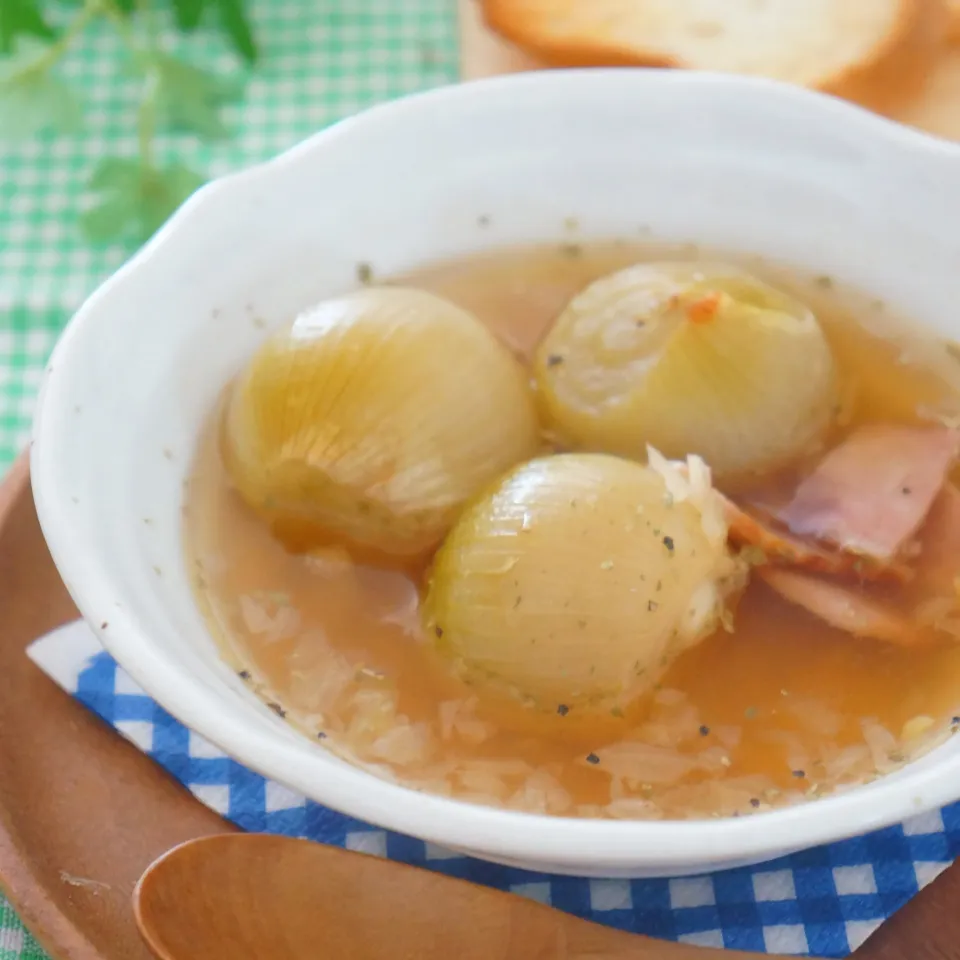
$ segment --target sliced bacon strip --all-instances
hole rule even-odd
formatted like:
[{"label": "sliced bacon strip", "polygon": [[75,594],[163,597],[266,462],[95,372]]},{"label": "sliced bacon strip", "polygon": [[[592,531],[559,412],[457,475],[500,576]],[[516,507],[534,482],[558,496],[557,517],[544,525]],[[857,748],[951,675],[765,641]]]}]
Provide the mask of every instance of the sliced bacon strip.
[{"label": "sliced bacon strip", "polygon": [[857,578],[863,580],[890,580],[903,583],[910,578],[912,571],[903,563],[880,563],[840,549],[823,547],[811,540],[805,540],[777,527],[775,523],[724,498],[729,539],[737,546],[750,546],[760,549],[770,563],[781,566],[796,567],[810,572]]},{"label": "sliced bacon strip", "polygon": [[920,528],[944,482],[950,467],[960,451],[960,433],[945,428],[882,425],[861,427],[825,456],[815,470],[800,484],[790,503],[777,516],[794,534],[833,544],[847,551],[887,562],[892,561]]},{"label": "sliced bacon strip", "polygon": [[921,638],[921,632],[906,619],[885,604],[840,584],[791,570],[766,566],[756,572],[770,587],[786,600],[801,607],[836,628],[856,636],[874,639],[900,645],[912,645]]}]

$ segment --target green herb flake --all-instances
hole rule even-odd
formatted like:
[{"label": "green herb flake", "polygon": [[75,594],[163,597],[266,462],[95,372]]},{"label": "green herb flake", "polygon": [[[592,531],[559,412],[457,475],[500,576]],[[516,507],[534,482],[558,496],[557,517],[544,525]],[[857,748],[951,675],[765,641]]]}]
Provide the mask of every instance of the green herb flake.
[{"label": "green herb flake", "polygon": [[364,285],[367,285],[371,283],[373,279],[373,270],[370,264],[366,262],[359,262],[356,267],[356,275],[358,282]]}]

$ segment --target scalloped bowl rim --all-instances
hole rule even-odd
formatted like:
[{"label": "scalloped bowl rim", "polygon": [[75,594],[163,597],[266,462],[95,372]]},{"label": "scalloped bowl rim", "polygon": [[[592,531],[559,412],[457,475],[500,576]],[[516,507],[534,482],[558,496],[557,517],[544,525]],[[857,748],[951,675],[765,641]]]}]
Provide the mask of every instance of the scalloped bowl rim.
[{"label": "scalloped bowl rim", "polygon": [[55,439],[67,402],[50,370],[70,364],[76,340],[86,337],[119,288],[136,282],[140,269],[160,254],[167,255],[181,236],[203,222],[216,202],[264,182],[280,181],[288,167],[307,162],[330,141],[391,115],[469,96],[489,88],[545,85],[561,90],[566,83],[619,83],[623,74],[644,75],[651,90],[673,84],[698,86],[705,97],[733,95],[748,102],[773,99],[821,124],[857,125],[878,149],[894,149],[960,161],[960,150],[952,144],[892,122],[844,102],[773,81],[691,72],[605,69],[556,71],[498,77],[432,90],[380,105],[332,125],[272,159],[213,181],[191,197],[157,235],[88,298],[68,325],[54,351],[41,388],[33,435],[31,461],[35,497],[44,535],[70,593],[107,650],[158,703],[185,724],[251,768],[329,806],[382,827],[458,848],[518,861],[559,860],[576,869],[597,861],[619,869],[651,861],[678,869],[710,862],[758,860],[883,827],[956,799],[960,792],[960,753],[924,771],[904,770],[902,775],[873,784],[868,797],[855,790],[811,803],[745,818],[681,821],[612,821],[554,817],[490,808],[414,791],[377,778],[356,768],[328,768],[322,784],[299,777],[286,741],[259,730],[243,730],[215,712],[204,711],[205,684],[185,672],[152,644],[148,630],[133,610],[117,609],[109,632],[100,629],[95,616],[111,599],[110,576],[72,539],[65,519],[63,491],[57,481]]}]

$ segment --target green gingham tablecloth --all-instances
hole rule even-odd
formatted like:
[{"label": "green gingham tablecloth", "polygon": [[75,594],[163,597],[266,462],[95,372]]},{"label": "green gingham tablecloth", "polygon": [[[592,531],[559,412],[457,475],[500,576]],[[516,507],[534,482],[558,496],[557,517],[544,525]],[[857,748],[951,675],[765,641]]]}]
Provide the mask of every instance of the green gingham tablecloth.
[{"label": "green gingham tablecloth", "polygon": [[[135,153],[133,118],[136,90],[119,80],[116,41],[110,31],[91,30],[63,67],[65,72],[82,90],[87,107],[83,132],[76,136],[45,137],[13,145],[0,143],[0,466],[4,471],[26,443],[36,391],[44,364],[66,320],[96,285],[125,259],[129,252],[116,248],[90,249],[78,236],[77,217],[87,201],[85,182],[95,161],[105,153]],[[226,111],[236,138],[213,148],[198,145],[192,138],[173,136],[160,140],[158,154],[219,175],[270,157],[332,121],[379,101],[455,80],[458,71],[455,0],[251,0],[251,14],[265,56],[250,82],[243,103]],[[0,894],[0,960],[34,960],[47,957]],[[229,69],[235,64],[218,35],[202,33],[184,43],[184,50],[202,63]]]}]

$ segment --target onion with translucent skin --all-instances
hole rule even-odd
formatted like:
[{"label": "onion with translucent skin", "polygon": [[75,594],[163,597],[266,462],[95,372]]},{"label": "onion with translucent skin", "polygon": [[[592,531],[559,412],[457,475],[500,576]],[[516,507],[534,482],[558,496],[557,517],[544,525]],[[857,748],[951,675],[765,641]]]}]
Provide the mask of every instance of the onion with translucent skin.
[{"label": "onion with translucent skin", "polygon": [[295,550],[328,543],[342,543],[358,553],[407,560],[419,559],[438,544],[466,500],[497,476],[540,449],[539,427],[526,373],[510,352],[471,314],[433,295],[410,288],[368,289],[322,303],[300,316],[291,327],[268,340],[233,385],[225,414],[222,447],[231,479],[243,498],[270,522],[279,536]]},{"label": "onion with translucent skin", "polygon": [[545,416],[554,432],[574,447],[640,457],[648,443],[674,458],[696,453],[708,462],[718,480],[734,481],[774,469],[815,448],[828,427],[837,397],[835,366],[831,350],[814,315],[802,304],[735,267],[718,264],[667,262],[636,265],[598,280],[573,299],[540,346],[535,361],[535,377]]},{"label": "onion with translucent skin", "polygon": [[466,681],[547,711],[614,709],[625,705],[651,688],[674,658],[717,628],[730,595],[744,582],[745,570],[728,552],[722,506],[703,463],[694,457],[683,471],[652,452],[652,467],[601,454],[565,454],[537,459],[519,467],[467,508],[435,557],[424,605],[425,634]]}]

